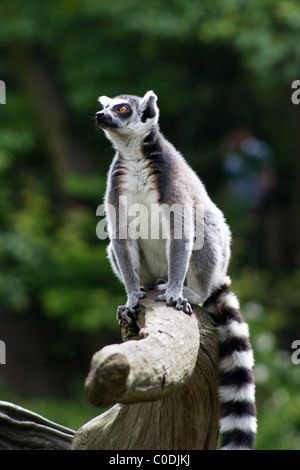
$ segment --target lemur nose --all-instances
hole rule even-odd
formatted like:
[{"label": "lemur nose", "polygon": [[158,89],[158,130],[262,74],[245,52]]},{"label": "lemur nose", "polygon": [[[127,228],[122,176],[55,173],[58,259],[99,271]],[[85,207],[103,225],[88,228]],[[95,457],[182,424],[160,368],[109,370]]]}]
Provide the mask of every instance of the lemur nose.
[{"label": "lemur nose", "polygon": [[103,118],[105,114],[106,113],[99,111],[101,112],[97,112],[95,117],[97,125],[98,124],[99,124]]}]

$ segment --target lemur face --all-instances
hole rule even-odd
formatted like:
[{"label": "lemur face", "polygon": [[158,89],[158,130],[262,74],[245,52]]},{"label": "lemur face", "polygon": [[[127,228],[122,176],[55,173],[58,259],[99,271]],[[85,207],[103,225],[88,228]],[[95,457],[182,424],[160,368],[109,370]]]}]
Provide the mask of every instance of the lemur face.
[{"label": "lemur face", "polygon": [[114,98],[109,98],[106,96],[102,96],[97,100],[103,105],[103,110],[96,113],[95,117],[97,126],[103,129],[109,134],[117,134],[120,136],[141,136],[149,131],[152,126],[158,122],[159,111],[156,105],[157,97],[154,92],[148,91],[143,98],[130,95],[121,95]]}]

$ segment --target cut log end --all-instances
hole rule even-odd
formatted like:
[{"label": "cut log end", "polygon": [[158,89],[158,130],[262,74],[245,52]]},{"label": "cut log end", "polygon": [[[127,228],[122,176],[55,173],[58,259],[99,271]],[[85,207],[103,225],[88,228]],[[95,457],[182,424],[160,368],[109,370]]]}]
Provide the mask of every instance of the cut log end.
[{"label": "cut log end", "polygon": [[96,406],[104,406],[111,403],[111,397],[121,397],[126,387],[126,382],[130,369],[130,365],[127,359],[123,354],[115,353],[103,358],[100,352],[96,352],[92,360],[90,371],[85,382],[85,390],[88,398],[91,403]]}]

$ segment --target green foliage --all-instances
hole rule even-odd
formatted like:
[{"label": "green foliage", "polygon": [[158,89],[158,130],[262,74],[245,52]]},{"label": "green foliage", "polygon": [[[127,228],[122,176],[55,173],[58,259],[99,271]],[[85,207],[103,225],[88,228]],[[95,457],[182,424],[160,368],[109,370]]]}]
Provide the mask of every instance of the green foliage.
[{"label": "green foliage", "polygon": [[[17,330],[19,315],[46,319],[59,333],[57,343],[48,347],[62,359],[68,346],[72,349],[79,336],[87,335],[92,343],[109,341],[109,332],[119,329],[115,317],[116,306],[125,301],[124,289],[113,275],[106,257],[106,242],[96,237],[97,207],[102,203],[108,167],[112,157],[111,145],[94,129],[93,116],[98,107],[97,97],[102,94],[113,96],[123,92],[141,95],[153,88],[159,96],[162,131],[183,153],[205,182],[210,193],[224,211],[234,231],[233,256],[231,267],[233,283],[250,326],[255,353],[259,420],[258,449],[299,449],[300,422],[299,385],[299,366],[291,363],[291,344],[300,330],[299,311],[300,273],[298,265],[299,213],[296,199],[299,187],[299,123],[294,109],[289,108],[291,82],[299,77],[300,6],[298,1],[257,0],[250,2],[243,0],[171,0],[165,1],[115,0],[56,0],[49,2],[2,0],[0,4],[0,77],[7,85],[7,104],[0,106],[0,318],[2,310],[14,316]],[[255,229],[260,222],[235,204],[227,205],[222,161],[225,152],[224,135],[235,127],[245,125],[272,146],[279,178],[275,202],[277,224],[260,247]],[[75,428],[82,423],[72,423],[72,416],[80,412],[71,404],[70,418],[60,413],[69,406],[61,400],[55,405],[47,398],[48,410],[41,402],[27,406],[49,418]],[[255,258],[256,251],[267,251],[275,235],[280,238],[279,244],[273,249],[274,264],[262,263]],[[78,170],[68,150],[69,135],[83,149],[80,162],[85,171]],[[47,75],[53,95],[38,88]],[[46,115],[59,124],[55,131],[40,117]],[[79,343],[88,364],[91,352]],[[260,221],[268,215],[268,210],[260,216]],[[26,390],[18,390],[21,399]],[[18,375],[18,368],[10,373]]]},{"label": "green foliage", "polygon": [[115,320],[115,305],[118,298],[107,290],[113,286],[119,291],[119,302],[124,297],[120,286],[118,290],[117,282],[107,272],[109,268],[106,256],[106,245],[97,239],[95,230],[97,219],[88,207],[82,206],[71,211],[59,224],[49,197],[38,192],[38,184],[33,178],[29,178],[27,187],[22,190],[22,206],[11,213],[9,231],[1,233],[0,257],[4,275],[0,279],[0,290],[4,305],[21,312],[30,308],[30,298],[34,296],[39,301],[44,314],[53,318],[62,318],[67,325],[77,329],[92,330],[96,327],[107,326],[112,327]]},{"label": "green foliage", "polygon": [[35,397],[25,398],[16,394],[13,390],[9,389],[5,383],[0,380],[1,400],[17,404],[46,418],[54,422],[67,427],[75,431],[91,419],[105,411],[104,409],[97,409],[87,402],[77,385],[73,386],[73,392],[72,399],[48,396],[44,397]]}]

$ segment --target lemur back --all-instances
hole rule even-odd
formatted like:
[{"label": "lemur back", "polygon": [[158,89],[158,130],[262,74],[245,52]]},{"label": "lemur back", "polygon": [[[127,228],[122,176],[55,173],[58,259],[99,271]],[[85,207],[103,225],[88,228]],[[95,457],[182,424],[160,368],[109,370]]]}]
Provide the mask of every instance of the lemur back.
[{"label": "lemur back", "polygon": [[151,91],[142,98],[129,95],[121,95],[113,99],[103,96],[98,98],[104,109],[96,114],[96,123],[105,133],[116,149],[116,154],[109,171],[105,201],[109,238],[108,254],[113,270],[125,287],[127,295],[127,304],[118,308],[118,319],[124,318],[130,323],[137,319],[139,299],[146,296],[145,289],[156,288],[159,292],[157,299],[188,314],[192,314],[192,304],[200,304],[209,311],[214,318],[219,335],[220,351],[220,387],[219,392],[222,409],[222,417],[220,421],[220,430],[223,437],[222,449],[252,449],[256,432],[255,391],[252,369],[253,365],[253,354],[249,340],[248,327],[240,313],[237,297],[229,290],[230,279],[227,275],[230,253],[231,234],[222,213],[210,199],[202,182],[180,154],[165,138],[159,130],[158,120],[159,114],[156,95]]}]

